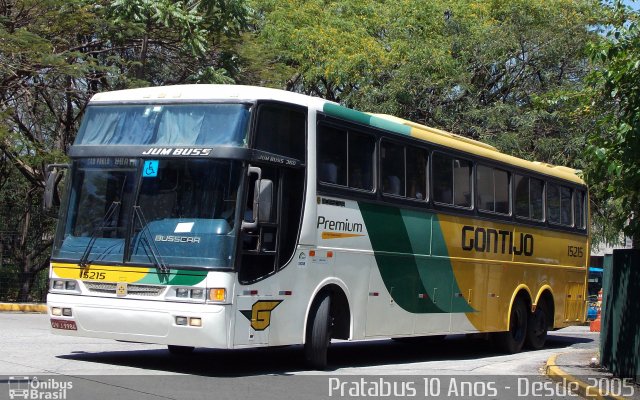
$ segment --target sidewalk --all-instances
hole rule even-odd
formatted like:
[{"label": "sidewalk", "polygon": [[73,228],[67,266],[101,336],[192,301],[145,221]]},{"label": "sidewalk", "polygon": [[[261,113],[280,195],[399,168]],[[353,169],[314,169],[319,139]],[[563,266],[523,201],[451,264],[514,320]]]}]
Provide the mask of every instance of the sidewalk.
[{"label": "sidewalk", "polygon": [[[597,349],[579,350],[554,355],[547,360],[546,373],[552,380],[563,381],[565,385],[569,385],[573,388],[577,388],[577,392],[582,396],[588,399],[612,399],[616,400],[627,399],[640,400],[640,386],[631,382],[625,382],[621,379],[613,377],[611,373],[599,367],[599,358]],[[591,358],[597,359],[594,365]]]},{"label": "sidewalk", "polygon": [[47,309],[46,304],[32,303],[0,303],[0,312],[20,312],[43,313],[47,313]]}]

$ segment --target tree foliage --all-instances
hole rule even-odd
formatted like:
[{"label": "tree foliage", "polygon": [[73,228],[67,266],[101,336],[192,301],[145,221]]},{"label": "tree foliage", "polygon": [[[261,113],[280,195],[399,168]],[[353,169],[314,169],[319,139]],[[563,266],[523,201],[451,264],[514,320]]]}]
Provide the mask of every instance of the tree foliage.
[{"label": "tree foliage", "polygon": [[617,3],[614,10],[611,28],[608,32],[605,39],[594,45],[591,51],[594,59],[603,67],[596,70],[591,78],[598,95],[593,103],[600,117],[598,129],[593,131],[589,138],[587,177],[596,197],[597,212],[603,214],[607,219],[605,223],[613,233],[622,231],[632,239],[634,248],[640,248],[640,160],[638,156],[640,152],[640,26],[640,15]]},{"label": "tree foliage", "polygon": [[[12,251],[13,260],[27,280],[46,265],[47,249],[51,243],[50,236],[41,237],[51,223],[35,224],[38,204],[45,182],[45,164],[66,159],[64,155],[73,139],[86,104],[92,95],[100,91],[141,86],[186,83],[230,83],[237,72],[232,43],[246,24],[247,8],[242,0],[190,0],[168,1],[134,0],[5,0],[0,2],[0,153],[20,175],[11,174],[14,190],[0,192],[0,208],[11,206],[13,210],[0,230],[24,232],[28,238],[15,242]],[[25,301],[28,287],[19,296]]]},{"label": "tree foliage", "polygon": [[457,0],[448,2],[407,0],[395,1],[314,0],[302,2],[294,1],[254,0],[254,7],[261,12],[260,38],[268,54],[274,54],[276,61],[286,66],[289,73],[278,83],[291,89],[317,95],[368,111],[388,113],[491,142],[507,152],[521,157],[580,167],[580,152],[584,147],[584,133],[594,122],[576,111],[590,66],[586,52],[587,45],[597,37],[596,25],[601,15],[599,2],[587,0],[545,0],[485,1]]}]

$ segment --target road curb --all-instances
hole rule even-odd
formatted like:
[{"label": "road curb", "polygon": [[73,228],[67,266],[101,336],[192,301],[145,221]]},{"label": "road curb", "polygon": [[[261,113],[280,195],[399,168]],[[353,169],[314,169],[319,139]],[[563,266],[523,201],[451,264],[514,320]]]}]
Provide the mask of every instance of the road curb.
[{"label": "road curb", "polygon": [[47,308],[46,304],[28,303],[0,303],[0,312],[17,312],[40,313],[47,313]]},{"label": "road curb", "polygon": [[[595,389],[598,393],[594,393],[594,388],[593,386],[577,378],[563,370],[561,367],[556,364],[556,360],[559,354],[554,354],[547,360],[546,365],[545,372],[547,376],[556,381],[564,382],[565,386],[568,382],[575,383],[578,387],[578,394],[588,399],[607,400],[625,400],[625,398],[609,394],[610,395],[603,395],[599,389]],[[589,394],[586,393],[588,389]]]}]

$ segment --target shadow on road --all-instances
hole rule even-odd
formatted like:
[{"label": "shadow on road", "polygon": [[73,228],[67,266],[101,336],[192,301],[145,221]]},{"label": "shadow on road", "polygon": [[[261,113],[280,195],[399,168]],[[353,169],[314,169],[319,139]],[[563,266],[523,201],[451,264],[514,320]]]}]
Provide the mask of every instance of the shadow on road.
[{"label": "shadow on road", "polygon": [[[302,346],[291,346],[278,348],[233,350],[198,349],[189,356],[174,356],[164,349],[123,351],[112,351],[92,353],[79,352],[57,357],[63,359],[122,366],[175,373],[216,377],[234,377],[258,375],[287,375],[294,372],[309,370],[304,364]],[[478,338],[461,335],[454,335],[435,343],[401,343],[387,339],[356,342],[333,342],[329,351],[330,370],[352,367],[362,367],[395,364],[399,365],[419,362],[468,360],[502,355],[495,350],[489,341]],[[560,349],[579,344],[593,342],[594,339],[582,337],[550,334],[547,341],[546,349]]]}]

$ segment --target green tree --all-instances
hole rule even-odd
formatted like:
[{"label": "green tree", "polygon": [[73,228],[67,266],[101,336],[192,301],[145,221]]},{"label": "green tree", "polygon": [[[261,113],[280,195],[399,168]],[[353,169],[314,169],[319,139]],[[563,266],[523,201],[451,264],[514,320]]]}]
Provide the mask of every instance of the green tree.
[{"label": "green tree", "polygon": [[258,39],[265,49],[264,53],[282,65],[280,80],[266,79],[281,87],[316,95],[367,111],[388,113],[478,139],[489,141],[508,153],[530,159],[580,167],[581,152],[584,148],[585,132],[593,126],[591,115],[577,112],[584,86],[584,78],[590,70],[586,48],[599,35],[595,29],[602,15],[599,2],[590,0],[537,0],[447,1],[389,0],[385,1],[325,0],[296,1],[253,0],[253,6],[258,12],[260,29]]},{"label": "green tree", "polygon": [[8,181],[0,196],[0,206],[12,210],[2,222],[1,231],[19,232],[22,239],[11,243],[11,261],[21,273],[22,281],[18,300],[27,300],[32,278],[46,266],[51,240],[51,218],[40,217],[38,209],[45,180],[45,167],[47,163],[64,161],[65,153],[73,139],[83,112],[90,97],[99,91],[151,85],[231,82],[238,72],[233,42],[245,27],[248,10],[242,0],[189,0],[169,1],[133,0],[7,0],[0,3],[0,155],[12,166],[5,176]]},{"label": "green tree", "polygon": [[591,186],[593,195],[596,200],[597,212],[607,219],[601,223],[608,228],[608,239],[614,238],[621,231],[631,238],[634,248],[640,248],[640,160],[638,156],[640,152],[640,39],[639,14],[627,8],[622,3],[618,2],[614,5],[612,25],[605,39],[591,49],[594,60],[603,66],[593,73],[594,92],[599,95],[592,104],[601,114],[598,129],[589,134],[589,148],[586,175]]},{"label": "green tree", "polygon": [[282,75],[262,79],[258,70],[259,79],[290,90],[306,93],[335,101],[347,102],[350,94],[378,78],[391,68],[389,64],[391,54],[384,46],[385,25],[384,10],[386,3],[370,0],[350,0],[332,1],[314,0],[301,2],[296,0],[253,0],[252,5],[255,10],[255,25],[263,57],[272,57],[265,64],[280,64],[280,68],[266,68],[268,75],[275,69]]}]

